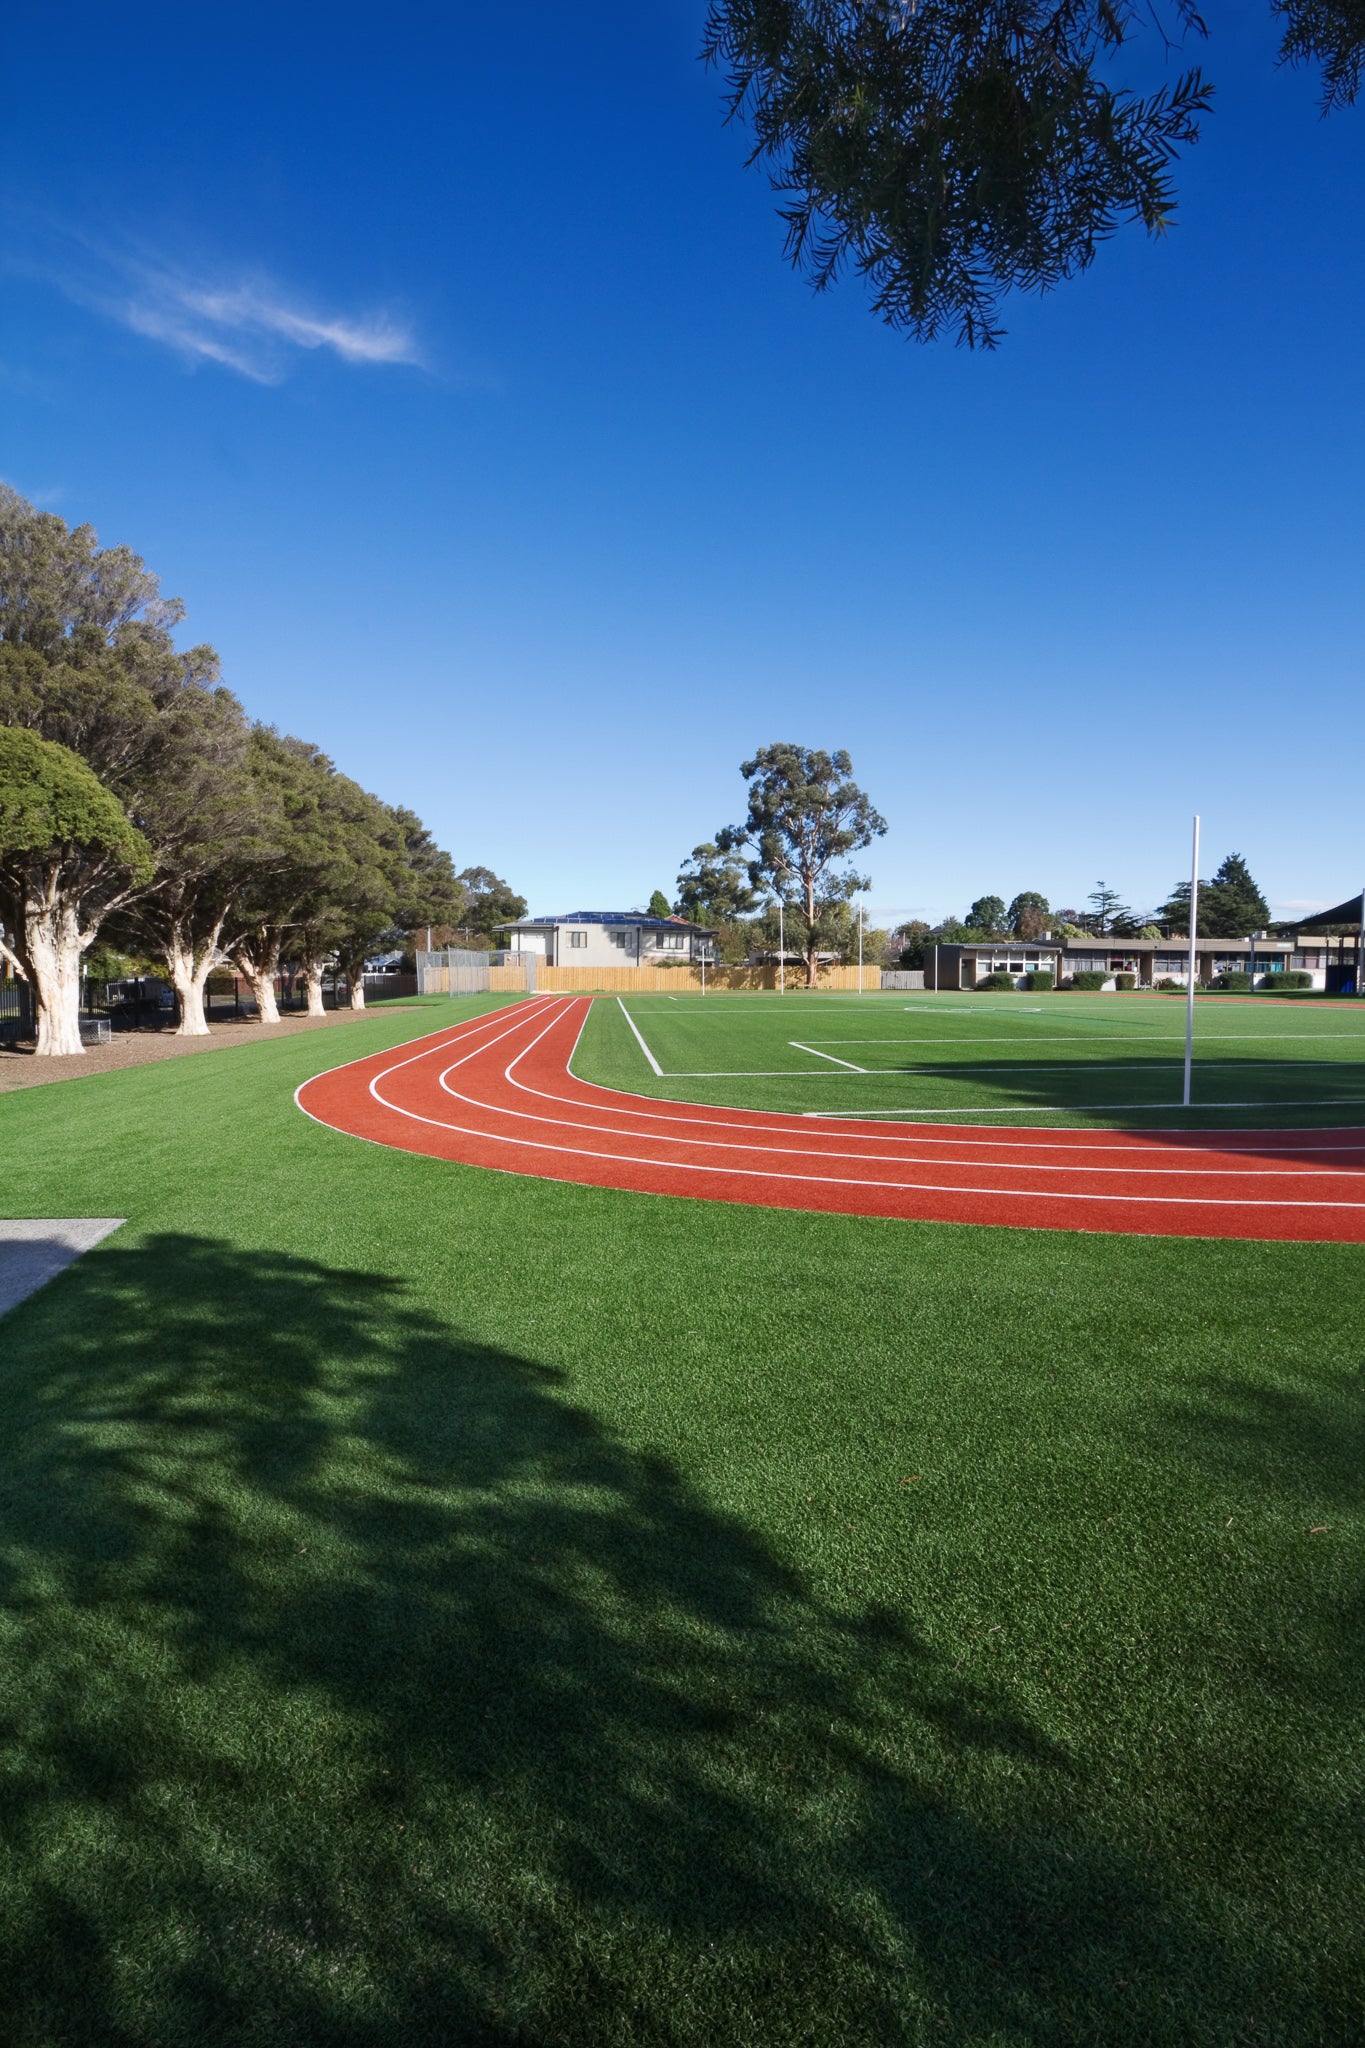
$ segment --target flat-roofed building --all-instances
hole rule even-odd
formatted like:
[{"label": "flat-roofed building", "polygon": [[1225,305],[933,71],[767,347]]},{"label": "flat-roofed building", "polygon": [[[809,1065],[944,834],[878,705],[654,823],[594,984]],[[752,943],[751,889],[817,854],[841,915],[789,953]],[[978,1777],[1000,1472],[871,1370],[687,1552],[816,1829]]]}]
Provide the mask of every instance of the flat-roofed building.
[{"label": "flat-roofed building", "polygon": [[[1089,936],[1031,942],[979,941],[925,946],[925,988],[960,990],[979,988],[990,975],[1005,972],[1022,988],[1032,972],[1052,973],[1055,987],[1064,987],[1075,974],[1101,972],[1112,986],[1120,974],[1132,974],[1135,987],[1155,987],[1164,981],[1184,986],[1188,975],[1188,941],[1179,939],[1137,939]],[[1196,941],[1196,982],[1206,984],[1229,972],[1251,971],[1256,986],[1273,985],[1274,975],[1289,970],[1308,972],[1315,988],[1327,986],[1328,950],[1320,940],[1302,946],[1297,939],[1200,939]]]}]

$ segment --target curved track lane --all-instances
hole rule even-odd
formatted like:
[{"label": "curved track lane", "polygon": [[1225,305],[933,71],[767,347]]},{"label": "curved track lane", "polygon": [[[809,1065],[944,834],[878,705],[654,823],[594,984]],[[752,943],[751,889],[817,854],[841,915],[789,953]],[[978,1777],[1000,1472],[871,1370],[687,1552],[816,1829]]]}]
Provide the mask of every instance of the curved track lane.
[{"label": "curved track lane", "polygon": [[883,1125],[665,1102],[602,1088],[574,1077],[569,1063],[590,1010],[591,998],[546,997],[518,1003],[404,1047],[337,1067],[302,1085],[296,1099],[307,1114],[334,1129],[403,1150],[515,1173],[639,1192],[880,1217],[1160,1235],[1365,1242],[1365,1131],[1353,1129],[1133,1133],[1110,1131]]}]

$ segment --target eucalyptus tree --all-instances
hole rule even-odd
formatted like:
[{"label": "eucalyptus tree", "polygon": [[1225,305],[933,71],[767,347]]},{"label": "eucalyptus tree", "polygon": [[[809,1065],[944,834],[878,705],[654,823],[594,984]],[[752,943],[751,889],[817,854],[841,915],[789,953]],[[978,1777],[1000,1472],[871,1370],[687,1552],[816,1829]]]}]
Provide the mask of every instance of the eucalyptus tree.
[{"label": "eucalyptus tree", "polygon": [[[460,871],[456,879],[464,893],[458,917],[448,920],[460,925],[474,937],[482,938],[491,946],[495,943],[499,928],[526,916],[528,900],[515,892],[507,882],[488,867],[475,865]],[[420,919],[422,923],[439,921],[433,917]]]},{"label": "eucalyptus tree", "polygon": [[[168,891],[155,943],[181,996],[182,1028],[193,1028],[202,1006],[202,958],[186,965],[185,928],[165,907],[219,861],[222,824],[245,752],[245,723],[239,704],[219,683],[217,655],[206,645],[178,651],[171,635],[184,616],[180,600],[161,598],[157,576],[127,547],[101,548],[90,526],[69,527],[56,515],[38,511],[8,487],[0,486],[0,725],[28,731],[78,754],[105,787],[149,848],[152,864],[137,885],[121,890],[117,907],[126,919],[154,887]],[[68,946],[82,930],[89,945],[99,927],[88,917],[64,924]],[[59,963],[64,984],[79,984],[79,949]]]},{"label": "eucalyptus tree", "polygon": [[676,907],[678,913],[693,923],[713,925],[727,924],[752,915],[759,901],[759,892],[749,882],[748,863],[738,851],[722,851],[714,841],[705,841],[695,846],[678,873]]},{"label": "eucalyptus tree", "polygon": [[[1206,33],[1191,0],[711,0],[702,53],[726,73],[729,118],[747,122],[753,141],[748,162],[763,165],[782,201],[787,257],[823,290],[849,269],[863,279],[882,320],[921,341],[950,330],[966,345],[992,347],[1000,340],[999,302],[1013,290],[1044,291],[1090,267],[1101,244],[1128,222],[1161,234],[1175,215],[1175,160],[1197,140],[1213,91],[1197,66],[1144,92],[1113,83],[1111,71],[1145,32],[1158,66],[1182,37]],[[1282,60],[1322,66],[1324,112],[1355,101],[1365,58],[1365,7],[1360,0],[1270,0],[1283,31]]]},{"label": "eucalyptus tree", "polygon": [[7,951],[33,985],[37,1016],[37,1052],[44,1056],[80,1055],[83,1051],[79,1018],[81,957],[107,919],[149,882],[153,871],[152,851],[113,796],[74,752],[25,729],[0,726],[0,912],[7,934]]},{"label": "eucalyptus tree", "polygon": [[852,763],[846,750],[832,753],[776,742],[741,764],[741,772],[749,784],[747,820],[718,831],[714,844],[720,853],[744,853],[750,885],[756,893],[771,891],[804,928],[804,952],[808,987],[817,985],[820,952],[840,945],[841,914],[855,895],[870,887],[870,879],[844,864],[850,854],[863,850],[887,830],[886,822],[852,778]]},{"label": "eucalyptus tree", "polygon": [[242,883],[230,910],[228,935],[221,941],[225,955],[250,986],[261,1023],[280,1021],[275,984],[287,943],[300,933],[325,899],[328,871],[335,853],[325,809],[327,779],[333,774],[330,762],[315,746],[258,724],[250,732],[247,753],[255,829],[244,852]]}]

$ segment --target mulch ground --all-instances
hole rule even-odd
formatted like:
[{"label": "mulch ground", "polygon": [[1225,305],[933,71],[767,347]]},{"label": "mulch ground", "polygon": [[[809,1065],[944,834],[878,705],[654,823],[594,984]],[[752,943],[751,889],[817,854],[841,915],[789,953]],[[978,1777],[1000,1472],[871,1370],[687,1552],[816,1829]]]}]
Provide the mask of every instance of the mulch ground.
[{"label": "mulch ground", "polygon": [[[146,1029],[115,1033],[109,1045],[89,1048],[80,1056],[37,1059],[32,1044],[0,1047],[0,1092],[85,1076],[211,1050],[269,1040],[355,1022],[374,1011],[356,1012],[341,1010],[328,1012],[321,1018],[293,1014],[272,1025],[248,1019],[214,1022],[209,1036],[182,1038],[167,1030]],[[385,1005],[385,1012],[402,1005]]]}]

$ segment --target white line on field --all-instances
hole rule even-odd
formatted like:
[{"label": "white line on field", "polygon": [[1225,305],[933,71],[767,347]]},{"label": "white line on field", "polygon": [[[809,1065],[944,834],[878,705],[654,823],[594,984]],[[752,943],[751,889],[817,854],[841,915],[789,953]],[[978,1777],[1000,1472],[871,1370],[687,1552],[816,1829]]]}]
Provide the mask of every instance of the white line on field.
[{"label": "white line on field", "polygon": [[820,1051],[814,1047],[799,1041],[788,1041],[794,1049],[801,1050],[826,1060],[840,1067],[856,1073],[866,1073],[866,1069],[846,1060],[838,1058],[831,1054]]},{"label": "white line on field", "polygon": [[641,1048],[652,1071],[656,1077],[663,1078],[663,1071],[625,1006],[622,998],[618,996],[617,1000],[622,1013]]},{"label": "white line on field", "polygon": [[[798,1113],[805,1118],[847,1120],[856,1118],[883,1119],[902,1116],[926,1116],[950,1122],[962,1116],[1019,1116],[1053,1114],[1087,1115],[1097,1110],[1164,1111],[1175,1105],[1158,1102],[1078,1103],[1022,1108],[1001,1102],[989,1108],[970,1108],[942,1104],[935,1107],[864,1110],[807,1111]],[[1365,1097],[1350,1098],[1309,1098],[1291,1102],[1266,1099],[1230,1102],[1196,1102],[1190,1106],[1197,1112],[1214,1109],[1248,1109],[1277,1111],[1283,1108],[1345,1106],[1365,1108]]]}]

